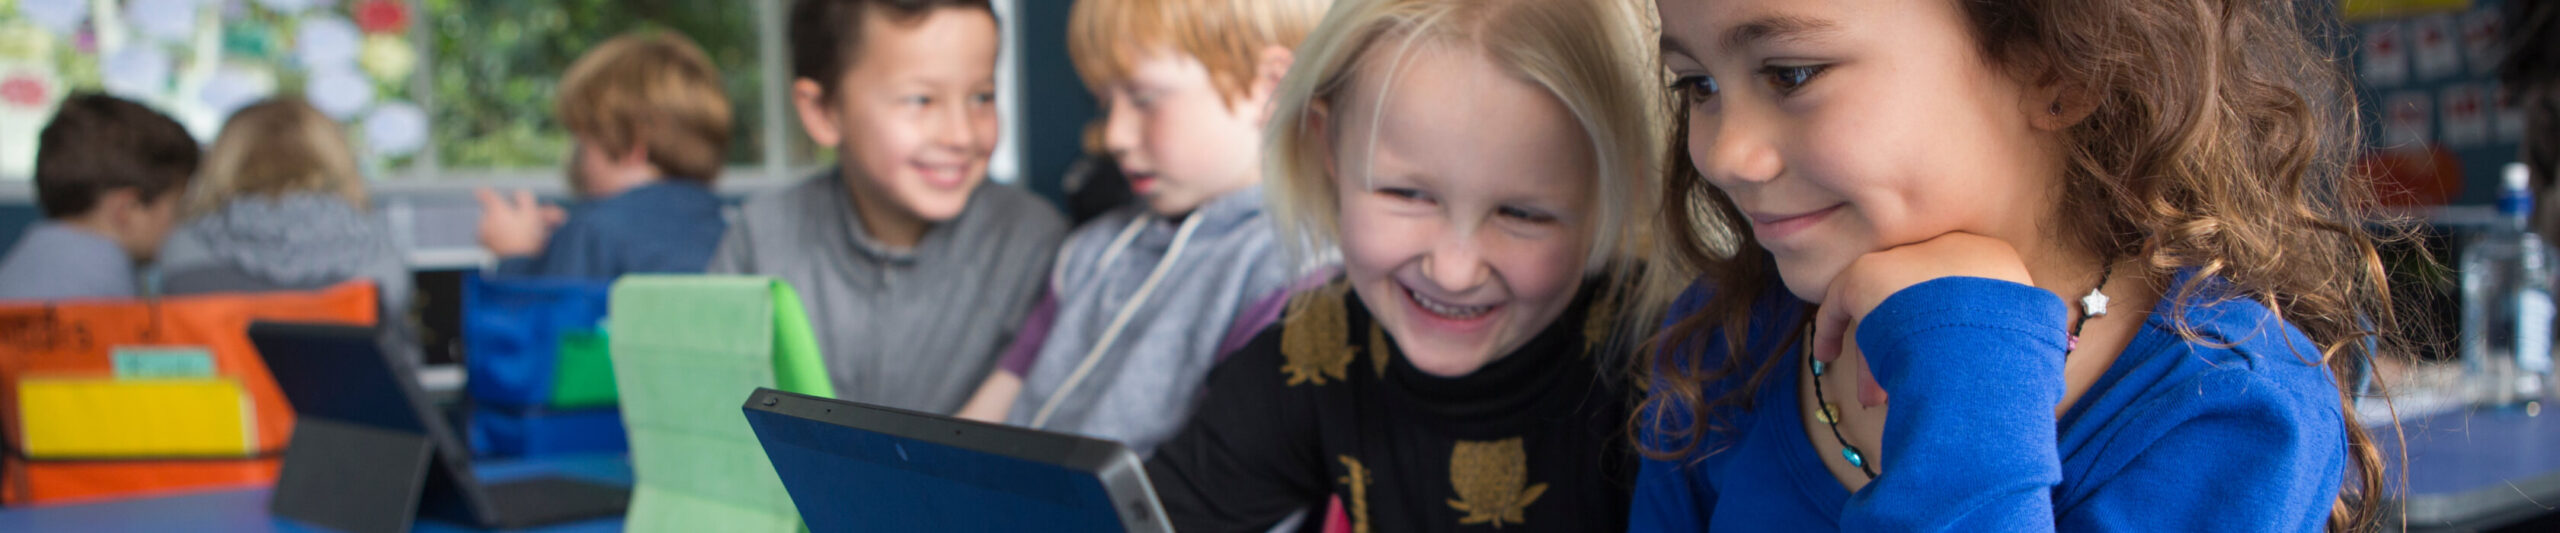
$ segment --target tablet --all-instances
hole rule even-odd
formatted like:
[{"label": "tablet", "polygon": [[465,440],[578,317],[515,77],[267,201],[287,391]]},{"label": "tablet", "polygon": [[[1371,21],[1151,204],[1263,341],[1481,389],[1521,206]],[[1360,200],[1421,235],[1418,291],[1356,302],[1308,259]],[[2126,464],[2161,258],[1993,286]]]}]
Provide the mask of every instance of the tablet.
[{"label": "tablet", "polygon": [[1170,532],[1169,524],[1136,455],[1119,443],[760,388],[749,395],[743,412],[810,531],[991,531]]}]

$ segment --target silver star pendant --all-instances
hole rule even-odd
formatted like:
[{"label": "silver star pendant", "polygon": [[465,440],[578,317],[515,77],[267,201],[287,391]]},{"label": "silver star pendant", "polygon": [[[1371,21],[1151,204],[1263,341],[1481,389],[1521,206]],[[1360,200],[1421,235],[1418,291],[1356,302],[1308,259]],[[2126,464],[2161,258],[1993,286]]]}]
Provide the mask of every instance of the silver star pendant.
[{"label": "silver star pendant", "polygon": [[2080,299],[2086,317],[2101,317],[2107,314],[2107,306],[2110,298],[2098,290],[2094,289]]}]

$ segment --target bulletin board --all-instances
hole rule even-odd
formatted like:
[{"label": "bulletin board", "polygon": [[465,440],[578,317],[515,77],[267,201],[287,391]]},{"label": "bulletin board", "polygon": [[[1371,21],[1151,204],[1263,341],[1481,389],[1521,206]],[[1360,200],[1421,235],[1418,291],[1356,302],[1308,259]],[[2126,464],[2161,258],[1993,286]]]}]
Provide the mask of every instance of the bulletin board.
[{"label": "bulletin board", "polygon": [[2506,48],[2502,40],[2505,0],[2342,0],[2340,4],[2347,26],[2346,51],[2357,86],[2368,147],[2367,164],[2417,192],[2417,202],[2405,198],[2399,203],[2474,205],[2494,203],[2501,168],[2516,160],[2525,129],[2524,115],[2496,76]]},{"label": "bulletin board", "polygon": [[347,126],[368,174],[403,166],[427,144],[427,114],[412,100],[411,75],[418,70],[419,57],[413,35],[415,7],[403,0],[0,0],[0,179],[31,176],[37,135],[63,97],[77,91],[100,91],[144,103],[174,117],[201,140],[210,141],[233,111],[274,95],[299,95]]}]

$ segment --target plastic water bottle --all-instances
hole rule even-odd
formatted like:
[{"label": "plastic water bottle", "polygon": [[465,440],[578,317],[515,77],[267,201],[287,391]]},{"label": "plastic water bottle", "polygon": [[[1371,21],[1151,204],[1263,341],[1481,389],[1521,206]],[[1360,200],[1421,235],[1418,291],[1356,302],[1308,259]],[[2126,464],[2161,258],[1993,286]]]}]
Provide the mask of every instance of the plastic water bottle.
[{"label": "plastic water bottle", "polygon": [[2525,165],[2511,163],[2503,173],[2495,222],[2484,236],[2462,251],[2459,267],[2463,282],[2463,360],[2474,406],[2523,409],[2537,415],[2542,397],[2549,393],[2552,373],[2552,330],[2555,304],[2552,295],[2552,258],[2542,241],[2527,225],[2534,204]]}]

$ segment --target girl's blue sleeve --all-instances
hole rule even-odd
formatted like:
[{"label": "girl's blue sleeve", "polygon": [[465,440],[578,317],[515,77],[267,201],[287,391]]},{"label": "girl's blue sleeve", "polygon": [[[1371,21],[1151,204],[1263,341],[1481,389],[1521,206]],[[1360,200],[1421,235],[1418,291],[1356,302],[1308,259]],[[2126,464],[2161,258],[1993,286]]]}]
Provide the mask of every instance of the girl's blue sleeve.
[{"label": "girl's blue sleeve", "polygon": [[[2054,531],[2119,531],[2190,530],[2317,531],[2337,488],[2344,440],[2332,422],[2317,424],[2319,400],[2293,397],[2318,388],[2309,383],[2275,383],[2264,370],[2231,363],[2150,386],[2176,391],[2110,413],[2088,412],[2107,426],[2092,471],[2072,473],[2085,487],[2058,504],[2056,487],[2063,481],[2054,409],[2063,394],[2063,364],[2067,349],[2066,308],[2052,293],[2031,286],[1977,278],[1947,278],[1915,285],[1888,298],[1858,325],[1857,342],[1890,398],[1880,477],[1853,495],[1841,521],[1844,531]],[[2234,358],[2231,351],[2188,344],[2170,357]]]},{"label": "girl's blue sleeve", "polygon": [[1841,521],[1843,531],[2033,531],[2053,528],[2052,488],[2061,481],[2053,409],[2063,393],[2063,363],[2067,334],[2062,323],[2066,309],[2055,295],[2032,286],[1980,278],[1944,278],[1911,286],[1887,298],[1856,326],[1856,341],[1872,371],[1889,396],[1880,476],[1853,495]]}]

